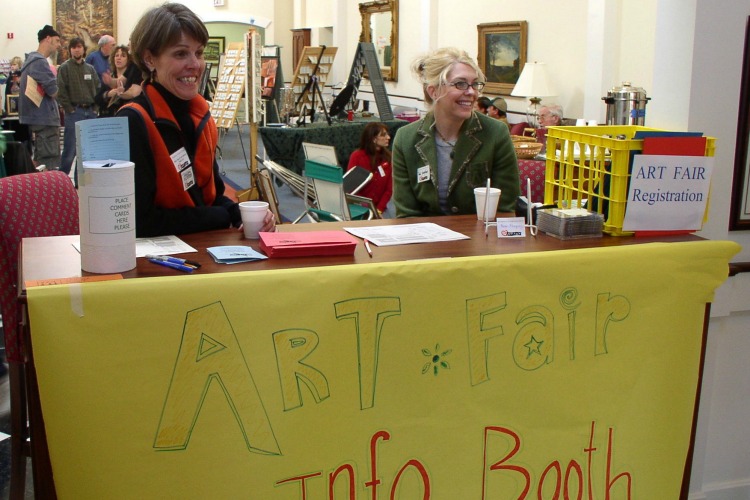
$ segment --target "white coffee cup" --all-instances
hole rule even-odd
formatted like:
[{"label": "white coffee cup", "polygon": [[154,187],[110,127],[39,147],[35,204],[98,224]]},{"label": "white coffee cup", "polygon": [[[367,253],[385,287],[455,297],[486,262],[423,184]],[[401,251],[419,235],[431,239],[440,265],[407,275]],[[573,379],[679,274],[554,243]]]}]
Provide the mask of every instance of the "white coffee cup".
[{"label": "white coffee cup", "polygon": [[588,126],[598,126],[598,122],[595,120],[589,120],[588,122]]},{"label": "white coffee cup", "polygon": [[485,209],[485,197],[488,191],[486,187],[478,187],[474,189],[477,217],[479,221],[494,221],[497,217],[497,209],[501,194],[501,189],[489,187],[489,200],[486,204],[486,212]]},{"label": "white coffee cup", "polygon": [[259,239],[259,232],[263,225],[264,219],[268,210],[269,204],[263,201],[248,201],[239,203],[245,238],[252,239]]},{"label": "white coffee cup", "polygon": [[585,119],[579,118],[580,119],[576,119],[575,126],[586,126],[586,121]]}]

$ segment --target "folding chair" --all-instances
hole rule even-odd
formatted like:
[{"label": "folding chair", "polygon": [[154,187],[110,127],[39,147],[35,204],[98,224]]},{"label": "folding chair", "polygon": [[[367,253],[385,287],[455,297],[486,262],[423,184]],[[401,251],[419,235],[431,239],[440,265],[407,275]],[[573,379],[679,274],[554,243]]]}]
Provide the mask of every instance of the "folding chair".
[{"label": "folding chair", "polygon": [[[343,184],[343,173],[340,167],[317,162],[313,160],[306,160],[304,173],[309,182],[305,184],[305,193],[304,197],[307,215],[313,222],[373,219],[374,215],[369,209],[358,204],[348,204]],[[310,203],[309,192],[310,194],[309,183],[315,189],[314,203]]]},{"label": "folding chair", "polygon": [[[309,202],[314,202],[315,198],[314,193],[314,189],[310,186],[307,186],[308,182],[304,177],[271,160],[264,159],[256,154],[256,159],[261,162],[265,170],[269,173],[272,178],[272,182],[277,180],[287,185],[294,194],[301,198],[309,195]],[[307,213],[305,209],[292,223],[294,224],[298,223],[304,218]],[[308,187],[310,187],[309,194],[306,195]]]}]

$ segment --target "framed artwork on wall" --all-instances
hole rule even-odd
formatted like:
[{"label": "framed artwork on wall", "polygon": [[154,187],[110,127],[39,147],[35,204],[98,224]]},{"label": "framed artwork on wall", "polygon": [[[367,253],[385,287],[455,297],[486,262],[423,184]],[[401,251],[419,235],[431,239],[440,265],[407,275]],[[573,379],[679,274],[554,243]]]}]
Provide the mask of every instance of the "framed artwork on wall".
[{"label": "framed artwork on wall", "polygon": [[735,164],[732,190],[730,222],[730,230],[750,230],[750,157],[748,153],[750,149],[750,87],[750,38],[750,16],[746,22],[746,31],[744,43],[744,50],[739,102],[737,134],[735,153]]},{"label": "framed artwork on wall", "polygon": [[18,116],[18,108],[19,94],[10,94],[6,96],[6,102],[5,109],[8,116]]},{"label": "framed artwork on wall", "polygon": [[116,26],[116,0],[52,0],[54,28],[61,34],[61,46],[57,54],[56,63],[60,64],[69,58],[67,46],[71,39],[77,37],[83,39],[86,47],[86,55],[98,49],[98,42],[100,37],[105,34],[112,35],[117,41]]},{"label": "framed artwork on wall", "polygon": [[526,62],[527,48],[527,21],[522,21],[488,23],[478,24],[478,63],[487,78],[485,92],[505,95],[509,95],[515,85]]},{"label": "framed artwork on wall", "polygon": [[220,59],[225,50],[225,37],[221,36],[222,37],[211,36],[208,40],[204,52],[204,58],[207,63],[211,61],[217,68],[219,65]]}]

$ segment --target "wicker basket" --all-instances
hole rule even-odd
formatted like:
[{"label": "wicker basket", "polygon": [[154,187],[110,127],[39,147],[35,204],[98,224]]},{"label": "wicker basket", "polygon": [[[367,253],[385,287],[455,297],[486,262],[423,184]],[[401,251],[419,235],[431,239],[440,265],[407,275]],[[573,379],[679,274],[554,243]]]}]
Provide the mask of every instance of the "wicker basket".
[{"label": "wicker basket", "polygon": [[511,138],[513,142],[536,142],[536,140],[534,137],[524,136],[515,135],[511,135]]},{"label": "wicker basket", "polygon": [[543,145],[540,143],[525,141],[513,141],[514,148],[517,158],[522,159],[529,159],[533,158],[540,153]]}]

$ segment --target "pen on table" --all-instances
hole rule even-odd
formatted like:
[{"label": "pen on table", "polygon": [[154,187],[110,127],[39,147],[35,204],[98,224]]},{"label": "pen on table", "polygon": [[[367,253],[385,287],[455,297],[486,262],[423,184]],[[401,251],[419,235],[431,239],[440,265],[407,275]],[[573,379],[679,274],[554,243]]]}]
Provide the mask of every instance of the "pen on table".
[{"label": "pen on table", "polygon": [[366,239],[364,239],[364,245],[369,256],[372,258],[373,256],[369,241]]},{"label": "pen on table", "polygon": [[485,195],[485,202],[483,210],[483,215],[482,219],[484,220],[485,226],[485,233],[486,239],[488,236],[488,227],[489,229],[488,220],[489,214],[487,213],[488,211],[490,192],[491,182],[491,178],[487,178],[486,184]]},{"label": "pen on table", "polygon": [[201,264],[197,262],[176,257],[169,256],[155,255],[146,255],[146,258],[151,259],[155,259],[163,261],[192,266],[192,267],[196,268],[200,268]]},{"label": "pen on table", "polygon": [[196,269],[188,265],[181,264],[154,258],[149,258],[148,260],[153,263],[159,265],[179,270],[190,273]]}]

